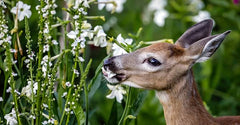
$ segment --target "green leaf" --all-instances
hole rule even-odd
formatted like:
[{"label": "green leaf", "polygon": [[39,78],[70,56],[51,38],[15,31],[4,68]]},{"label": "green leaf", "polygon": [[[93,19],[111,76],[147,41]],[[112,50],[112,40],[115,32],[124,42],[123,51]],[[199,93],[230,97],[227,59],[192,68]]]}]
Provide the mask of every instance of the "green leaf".
[{"label": "green leaf", "polygon": [[117,103],[115,100],[112,106],[111,113],[108,119],[108,125],[117,125],[118,119],[118,112]]},{"label": "green leaf", "polygon": [[89,98],[91,98],[93,96],[100,86],[101,85],[102,73],[98,73],[96,79],[94,81],[93,85],[91,87],[89,94]]},{"label": "green leaf", "polygon": [[96,70],[95,69],[95,74],[91,81],[90,82],[88,86],[88,90],[90,91],[89,95],[93,95],[96,91],[97,90],[93,91],[89,89],[92,89],[92,85],[97,81],[95,80],[100,80],[98,78],[99,76],[98,75],[100,74],[102,66],[103,66],[103,61],[111,56],[109,54],[108,56],[104,58],[98,66]]}]

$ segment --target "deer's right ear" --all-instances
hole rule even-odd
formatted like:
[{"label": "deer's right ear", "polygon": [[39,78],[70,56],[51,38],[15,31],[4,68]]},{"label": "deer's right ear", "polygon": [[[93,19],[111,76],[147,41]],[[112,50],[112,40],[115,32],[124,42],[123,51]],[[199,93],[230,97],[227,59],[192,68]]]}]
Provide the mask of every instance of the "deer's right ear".
[{"label": "deer's right ear", "polygon": [[221,44],[222,42],[225,38],[231,31],[227,31],[221,34],[216,35],[207,37],[198,41],[194,43],[188,48],[186,49],[188,54],[188,58],[189,56],[192,61],[193,59],[193,63],[200,62],[202,62],[208,59],[211,57]]},{"label": "deer's right ear", "polygon": [[211,35],[211,33],[213,26],[213,21],[212,19],[209,19],[202,21],[194,25],[185,32],[184,33],[176,42],[175,44],[180,46],[184,48],[188,48],[189,46],[195,42],[196,42],[201,39],[202,39]]}]

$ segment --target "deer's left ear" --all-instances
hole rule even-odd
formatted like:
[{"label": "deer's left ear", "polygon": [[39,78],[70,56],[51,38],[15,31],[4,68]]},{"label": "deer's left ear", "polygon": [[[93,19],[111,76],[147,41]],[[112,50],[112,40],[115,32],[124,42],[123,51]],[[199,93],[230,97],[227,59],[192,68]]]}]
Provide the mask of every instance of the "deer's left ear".
[{"label": "deer's left ear", "polygon": [[202,62],[210,58],[218,48],[221,44],[224,39],[231,31],[227,31],[221,34],[216,35],[207,37],[198,41],[194,43],[188,48],[187,47],[188,57],[190,57],[192,60],[193,58],[194,63],[198,62]]}]

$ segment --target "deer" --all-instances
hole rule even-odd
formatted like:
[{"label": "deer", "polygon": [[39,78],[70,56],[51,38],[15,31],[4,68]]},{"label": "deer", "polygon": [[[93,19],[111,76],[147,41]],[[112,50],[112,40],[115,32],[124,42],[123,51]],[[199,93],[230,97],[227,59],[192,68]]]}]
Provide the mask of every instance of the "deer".
[{"label": "deer", "polygon": [[[195,82],[192,68],[195,63],[203,62],[210,58],[217,50],[225,38],[231,31],[227,31],[223,33],[215,35],[211,35],[213,24],[213,19],[207,19],[196,24],[186,30],[174,44],[164,42],[152,44],[152,45],[142,48],[130,53],[111,57],[103,61],[103,74],[107,81],[113,84],[121,84],[137,88],[155,90],[158,98],[163,107],[165,120],[167,125],[240,125],[240,116],[227,116],[215,117],[211,116],[205,108],[203,102],[197,89],[197,85]],[[109,76],[107,72],[113,73]]]}]

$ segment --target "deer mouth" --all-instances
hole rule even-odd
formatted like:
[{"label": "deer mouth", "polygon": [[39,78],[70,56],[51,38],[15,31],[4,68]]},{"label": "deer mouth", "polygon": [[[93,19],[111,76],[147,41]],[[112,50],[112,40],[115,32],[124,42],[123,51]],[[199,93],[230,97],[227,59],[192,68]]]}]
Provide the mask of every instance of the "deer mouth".
[{"label": "deer mouth", "polygon": [[114,85],[118,84],[123,81],[127,79],[126,75],[122,73],[115,73],[107,68],[106,69],[103,67],[102,66],[102,71],[103,75],[107,80],[110,84],[114,84]]}]

